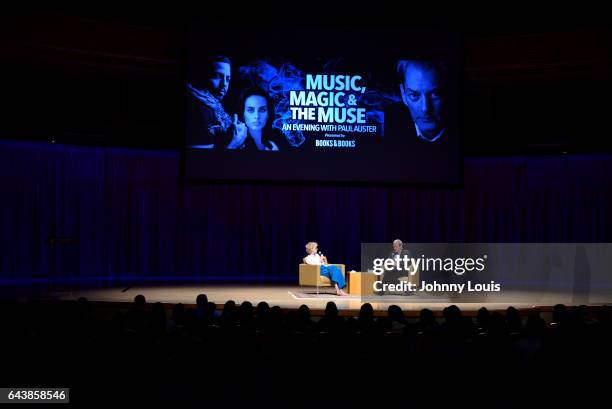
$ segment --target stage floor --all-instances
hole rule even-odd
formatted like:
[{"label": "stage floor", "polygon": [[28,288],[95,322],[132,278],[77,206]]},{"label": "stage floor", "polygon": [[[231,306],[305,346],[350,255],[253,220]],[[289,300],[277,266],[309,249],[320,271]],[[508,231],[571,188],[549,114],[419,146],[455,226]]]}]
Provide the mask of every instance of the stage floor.
[{"label": "stage floor", "polygon": [[357,295],[339,296],[332,294],[315,294],[312,289],[302,289],[298,286],[238,285],[213,285],[191,284],[189,285],[148,285],[136,286],[126,289],[121,287],[89,288],[51,288],[39,293],[37,298],[59,300],[75,300],[80,297],[86,297],[89,301],[113,303],[130,303],[138,293],[144,295],[149,303],[158,302],[170,304],[182,303],[187,305],[194,304],[198,294],[203,293],[207,295],[209,300],[221,306],[228,300],[233,300],[238,304],[248,300],[254,305],[265,300],[271,307],[276,305],[286,309],[294,309],[305,303],[312,311],[323,310],[329,301],[334,301],[341,311],[350,314],[360,309],[361,305],[367,302],[371,303],[374,309],[379,312],[386,312],[389,306],[395,304],[412,315],[424,308],[439,311],[453,303],[466,313],[473,313],[482,307],[492,310],[505,310],[509,305],[521,309],[541,308],[546,311],[556,304],[575,305],[612,305],[612,298],[611,294],[578,296],[569,292],[550,292],[504,291],[500,294],[490,293],[475,296],[430,294],[406,296],[372,296],[362,297]]}]

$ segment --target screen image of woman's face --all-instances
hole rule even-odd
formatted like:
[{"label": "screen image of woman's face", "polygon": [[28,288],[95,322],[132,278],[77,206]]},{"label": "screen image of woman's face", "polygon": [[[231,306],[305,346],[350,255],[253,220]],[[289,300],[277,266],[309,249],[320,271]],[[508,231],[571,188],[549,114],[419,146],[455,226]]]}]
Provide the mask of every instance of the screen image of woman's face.
[{"label": "screen image of woman's face", "polygon": [[251,130],[257,131],[262,129],[266,126],[268,118],[268,110],[267,101],[265,97],[258,95],[252,95],[245,99],[244,115],[245,125]]}]

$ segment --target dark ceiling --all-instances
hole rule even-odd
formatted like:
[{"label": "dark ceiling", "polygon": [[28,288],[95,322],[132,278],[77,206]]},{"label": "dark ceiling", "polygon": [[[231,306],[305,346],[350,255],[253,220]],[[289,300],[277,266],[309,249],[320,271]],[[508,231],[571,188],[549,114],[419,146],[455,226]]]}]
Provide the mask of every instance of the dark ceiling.
[{"label": "dark ceiling", "polygon": [[0,126],[0,137],[99,145],[146,147],[156,149],[178,149],[182,143],[183,129],[181,78],[186,28],[194,21],[224,21],[235,24],[274,24],[309,30],[340,24],[353,30],[368,27],[387,29],[396,26],[418,26],[456,31],[462,37],[464,69],[462,108],[465,153],[472,155],[610,151],[611,144],[606,136],[610,104],[611,38],[603,10],[586,13],[558,10],[558,14],[547,13],[545,8],[527,13],[516,10],[497,10],[489,15],[482,8],[478,15],[464,9],[465,17],[455,8],[438,15],[413,8],[412,13],[387,8],[383,11],[353,10],[349,13],[338,5],[324,14],[311,11],[295,17],[279,8],[235,15],[229,12],[234,6],[225,4],[188,9],[177,7],[141,8],[134,6],[117,9],[54,8],[18,9],[1,16],[0,58],[3,62],[2,87],[5,99],[5,119]]}]

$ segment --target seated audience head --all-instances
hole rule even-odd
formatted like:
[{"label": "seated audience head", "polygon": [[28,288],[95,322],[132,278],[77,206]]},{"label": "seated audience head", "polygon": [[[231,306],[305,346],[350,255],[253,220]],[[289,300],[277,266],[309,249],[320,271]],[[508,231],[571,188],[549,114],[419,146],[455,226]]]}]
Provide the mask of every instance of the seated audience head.
[{"label": "seated audience head", "polygon": [[329,301],[326,305],[324,316],[328,318],[334,318],[338,316],[338,310],[337,306],[333,301]]},{"label": "seated audience head", "polygon": [[137,306],[143,306],[146,304],[146,300],[144,295],[140,294],[139,294],[134,297],[134,304]]},{"label": "seated audience head", "polygon": [[568,314],[566,305],[561,304],[556,304],[553,308],[552,323],[550,324],[557,325],[561,325],[565,323],[567,319]]},{"label": "seated audience head", "polygon": [[403,321],[404,319],[404,315],[402,310],[399,306],[395,305],[392,305],[388,307],[388,318],[393,321]]},{"label": "seated audience head", "polygon": [[202,293],[203,294],[199,294],[196,298],[196,304],[198,307],[202,307],[206,305],[208,303],[208,299],[207,295]]}]

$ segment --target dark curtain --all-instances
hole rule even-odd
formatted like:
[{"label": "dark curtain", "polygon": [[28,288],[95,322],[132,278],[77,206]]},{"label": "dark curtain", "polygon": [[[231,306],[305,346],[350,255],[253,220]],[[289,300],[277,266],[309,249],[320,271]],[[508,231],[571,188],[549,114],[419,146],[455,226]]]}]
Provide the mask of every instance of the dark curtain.
[{"label": "dark curtain", "polygon": [[191,279],[210,281],[279,283],[297,281],[297,269],[307,241],[316,240],[331,262],[344,262],[348,269],[359,269],[361,242],[390,242],[397,237],[407,242],[597,242],[612,241],[612,183],[612,155],[585,155],[465,158],[464,185],[457,187],[429,187],[238,184],[184,184],[180,178],[180,156],[178,152],[83,147],[8,141],[0,141],[0,174],[2,198],[0,208],[0,278],[4,283],[15,280],[83,280],[103,277],[104,281],[156,279],[167,282]]}]

